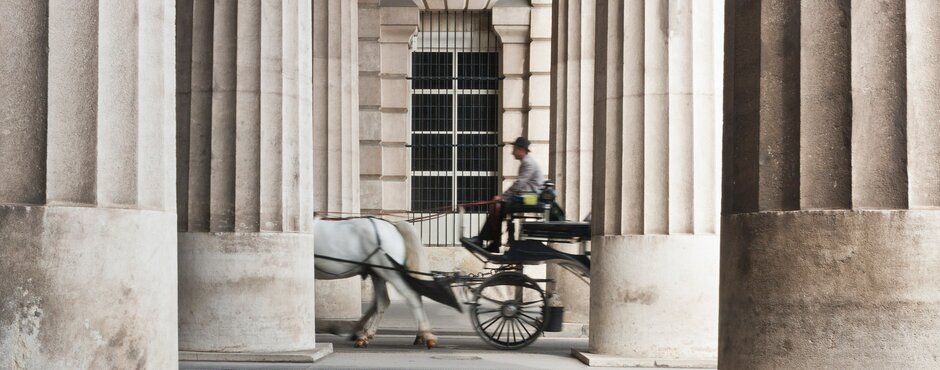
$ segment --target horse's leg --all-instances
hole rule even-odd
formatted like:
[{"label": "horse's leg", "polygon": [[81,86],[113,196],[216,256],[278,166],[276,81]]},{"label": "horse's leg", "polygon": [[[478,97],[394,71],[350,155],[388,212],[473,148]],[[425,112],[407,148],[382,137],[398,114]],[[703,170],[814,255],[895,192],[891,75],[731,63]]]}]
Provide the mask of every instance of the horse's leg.
[{"label": "horse's leg", "polygon": [[373,299],[371,304],[367,311],[361,318],[357,324],[351,339],[355,341],[355,347],[360,348],[366,346],[374,334],[375,323],[380,312],[384,312],[383,304],[387,308],[387,289],[385,280],[373,273],[369,275],[373,283]]},{"label": "horse's leg", "polygon": [[403,278],[398,271],[384,270],[379,274],[395,287],[405,299],[410,307],[418,326],[418,333],[417,337],[422,339],[429,349],[435,347],[437,343],[437,337],[432,334],[430,324],[422,304],[420,295],[415,292],[411,288]]},{"label": "horse's leg", "polygon": [[371,340],[377,332],[377,327],[390,303],[386,281],[380,277],[375,277],[373,281],[375,288],[374,293],[375,291],[376,312],[368,327],[366,327],[365,333],[368,339]]},{"label": "horse's leg", "polygon": [[[375,296],[373,296],[372,302],[369,307],[356,324],[356,325],[349,339],[356,341],[356,347],[365,347],[365,343],[360,344],[359,339],[363,337],[365,332],[365,328],[369,325],[375,317],[375,314],[379,303]],[[372,278],[372,286],[377,286],[380,284],[376,284],[376,277],[373,273],[368,276]],[[379,288],[374,288],[373,291]],[[382,285],[384,285],[383,281]]]}]

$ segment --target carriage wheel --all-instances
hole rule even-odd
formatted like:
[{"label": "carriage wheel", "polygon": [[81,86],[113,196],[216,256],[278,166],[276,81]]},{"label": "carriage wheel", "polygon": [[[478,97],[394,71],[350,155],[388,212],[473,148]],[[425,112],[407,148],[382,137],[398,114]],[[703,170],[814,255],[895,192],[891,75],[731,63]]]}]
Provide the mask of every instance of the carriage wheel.
[{"label": "carriage wheel", "polygon": [[546,297],[544,292],[538,284],[530,278],[520,272],[503,272],[487,279],[474,290],[474,297],[470,309],[470,316],[476,332],[487,343],[500,349],[520,349],[532,343],[543,333],[545,322]]}]

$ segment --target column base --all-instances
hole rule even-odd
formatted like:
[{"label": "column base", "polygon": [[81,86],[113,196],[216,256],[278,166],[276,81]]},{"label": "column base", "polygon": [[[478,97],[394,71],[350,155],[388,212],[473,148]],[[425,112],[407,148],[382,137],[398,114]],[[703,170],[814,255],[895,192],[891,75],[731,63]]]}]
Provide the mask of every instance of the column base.
[{"label": "column base", "polygon": [[719,255],[717,235],[628,235],[624,236],[595,236],[592,240],[592,268],[591,272],[589,353],[636,359],[704,359],[717,358]]},{"label": "column base", "polygon": [[88,207],[0,205],[0,369],[14,368],[43,369],[132,368],[161,369],[176,368],[178,363],[176,212]]},{"label": "column base", "polygon": [[332,343],[319,343],[314,349],[306,350],[283,352],[255,353],[204,352],[184,351],[179,351],[179,357],[181,361],[232,362],[258,362],[281,363],[313,363],[334,352]]},{"label": "column base", "polygon": [[179,234],[179,350],[198,352],[259,353],[292,352],[315,347],[315,280],[313,235],[300,233],[215,233],[194,232]]},{"label": "column base", "polygon": [[730,369],[905,368],[938,368],[940,362],[940,210],[874,211],[835,210],[774,212],[728,215],[723,217],[721,259],[720,367]]},{"label": "column base", "polygon": [[710,369],[717,368],[717,359],[669,359],[637,358],[623,357],[612,355],[595,354],[584,350],[571,349],[572,356],[589,366],[596,367],[629,367],[652,368],[703,368]]}]

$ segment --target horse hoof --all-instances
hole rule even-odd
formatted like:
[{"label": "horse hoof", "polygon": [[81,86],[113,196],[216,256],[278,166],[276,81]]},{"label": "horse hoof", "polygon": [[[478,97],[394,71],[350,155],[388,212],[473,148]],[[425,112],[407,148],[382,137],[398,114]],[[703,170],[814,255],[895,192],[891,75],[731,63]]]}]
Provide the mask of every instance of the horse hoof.
[{"label": "horse hoof", "polygon": [[420,336],[416,336],[415,341],[414,339],[413,345],[425,344],[425,339]]},{"label": "horse hoof", "polygon": [[367,347],[368,343],[368,342],[366,339],[360,338],[355,340],[355,348],[363,348]]},{"label": "horse hoof", "polygon": [[431,349],[437,346],[437,340],[435,339],[428,339],[426,342],[427,348],[430,349]]}]

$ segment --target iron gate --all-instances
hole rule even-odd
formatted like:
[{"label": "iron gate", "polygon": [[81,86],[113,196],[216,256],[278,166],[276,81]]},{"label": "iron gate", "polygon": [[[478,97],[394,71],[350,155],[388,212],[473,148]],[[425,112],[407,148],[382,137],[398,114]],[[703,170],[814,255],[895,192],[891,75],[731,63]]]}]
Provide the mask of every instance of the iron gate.
[{"label": "iron gate", "polygon": [[411,93],[411,181],[412,217],[422,220],[416,223],[425,245],[454,245],[457,241],[459,224],[465,225],[465,234],[475,234],[485,218],[486,206],[470,207],[462,217],[454,212],[458,204],[487,200],[500,192],[499,105],[499,43],[491,25],[490,12],[435,11],[422,13],[418,32],[412,40]]}]

